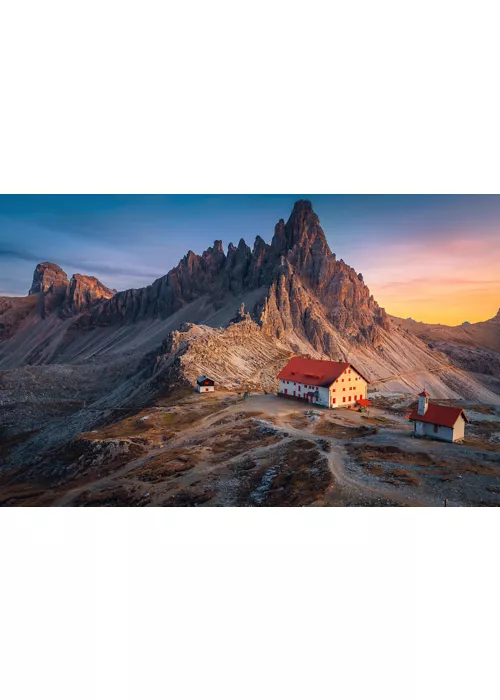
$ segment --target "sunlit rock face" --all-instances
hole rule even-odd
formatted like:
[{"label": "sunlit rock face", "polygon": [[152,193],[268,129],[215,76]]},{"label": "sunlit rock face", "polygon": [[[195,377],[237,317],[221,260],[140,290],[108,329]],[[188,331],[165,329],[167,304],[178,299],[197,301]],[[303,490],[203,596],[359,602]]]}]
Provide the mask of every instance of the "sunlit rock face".
[{"label": "sunlit rock face", "polygon": [[111,298],[116,293],[103,285],[96,277],[74,274],[70,281],[63,301],[61,310],[63,315],[74,315],[86,311],[94,305],[102,300]]},{"label": "sunlit rock face", "polygon": [[230,242],[226,253],[218,240],[200,256],[191,251],[170,272],[147,287],[118,293],[93,308],[88,318],[80,321],[88,326],[133,322],[147,318],[166,318],[204,296],[216,309],[223,305],[231,295],[237,298],[261,288],[265,291],[249,312],[251,316],[268,334],[279,337],[292,332],[301,334],[319,350],[334,353],[331,329],[361,343],[377,346],[380,328],[388,329],[388,321],[385,314],[372,297],[361,275],[335,256],[330,250],[318,217],[308,200],[300,200],[295,205],[287,223],[282,219],[276,225],[270,245],[258,235],[251,249],[242,238],[237,246]]},{"label": "sunlit rock face", "polygon": [[67,275],[57,264],[49,262],[42,262],[37,265],[34,272],[32,285],[29,291],[29,295],[52,292],[57,293],[65,290],[69,283]]},{"label": "sunlit rock face", "polygon": [[44,317],[56,312],[62,317],[69,317],[90,311],[92,307],[104,300],[110,299],[116,292],[103,285],[96,277],[77,274],[68,279],[66,272],[55,263],[46,262],[37,264],[34,272],[32,285],[28,296],[39,295],[37,306],[39,313]]}]

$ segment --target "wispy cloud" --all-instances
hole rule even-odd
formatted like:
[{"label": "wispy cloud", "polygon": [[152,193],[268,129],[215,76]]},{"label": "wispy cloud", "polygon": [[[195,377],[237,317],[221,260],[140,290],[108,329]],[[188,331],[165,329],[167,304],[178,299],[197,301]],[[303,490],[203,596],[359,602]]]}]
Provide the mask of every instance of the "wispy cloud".
[{"label": "wispy cloud", "polygon": [[125,262],[115,265],[93,259],[71,258],[57,256],[53,256],[49,259],[28,251],[9,249],[0,249],[0,257],[21,260],[38,264],[41,262],[54,262],[64,269],[67,268],[72,270],[81,268],[90,269],[97,273],[111,274],[115,276],[129,277],[131,275],[136,276],[142,274],[162,276],[167,272],[164,270],[156,269],[134,262]]},{"label": "wispy cloud", "polygon": [[379,285],[377,289],[390,289],[394,290],[398,289],[419,287],[431,285],[434,289],[436,286],[443,287],[469,287],[490,288],[494,286],[500,285],[500,279],[477,279],[449,278],[443,277],[438,280],[432,275],[427,277],[414,278],[403,280],[398,280]]}]

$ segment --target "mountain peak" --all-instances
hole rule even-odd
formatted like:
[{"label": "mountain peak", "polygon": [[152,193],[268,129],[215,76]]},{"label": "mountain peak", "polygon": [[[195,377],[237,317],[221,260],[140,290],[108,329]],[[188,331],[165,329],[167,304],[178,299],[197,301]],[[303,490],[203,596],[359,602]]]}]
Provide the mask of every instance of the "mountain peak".
[{"label": "mountain peak", "polygon": [[50,291],[56,291],[67,286],[69,282],[67,275],[57,264],[50,262],[41,262],[36,267],[33,276],[32,286],[29,291],[29,295],[37,294],[41,292],[46,293]]},{"label": "mountain peak", "polygon": [[292,212],[292,216],[295,212],[302,212],[300,211],[309,212],[313,212],[312,202],[306,199],[302,199],[295,202]]},{"label": "mountain peak", "polygon": [[275,228],[275,232],[272,243],[273,249],[280,254],[285,254],[287,250],[292,250],[296,246],[306,249],[314,245],[322,249],[323,253],[330,254],[325,235],[320,225],[319,218],[313,209],[312,204],[309,200],[304,199],[296,202],[286,225],[281,218]]}]

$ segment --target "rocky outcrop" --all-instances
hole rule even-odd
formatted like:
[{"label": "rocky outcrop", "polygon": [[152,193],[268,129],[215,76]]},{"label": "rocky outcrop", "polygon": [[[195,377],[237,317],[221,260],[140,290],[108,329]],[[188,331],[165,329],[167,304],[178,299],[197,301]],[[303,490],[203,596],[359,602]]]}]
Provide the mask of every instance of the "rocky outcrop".
[{"label": "rocky outcrop", "polygon": [[104,285],[95,277],[76,274],[72,276],[67,289],[61,307],[61,316],[72,316],[86,311],[97,303],[105,299],[109,299],[116,293]]},{"label": "rocky outcrop", "polygon": [[34,272],[32,285],[28,295],[42,293],[63,293],[69,282],[67,275],[57,264],[49,262],[42,262],[37,265]]},{"label": "rocky outcrop", "polygon": [[37,265],[34,272],[32,285],[28,296],[39,295],[37,306],[39,314],[44,317],[56,312],[62,317],[68,317],[88,312],[97,304],[114,296],[116,290],[111,290],[104,285],[96,277],[76,274],[69,279],[64,271],[56,263],[44,262]]},{"label": "rocky outcrop", "polygon": [[180,329],[169,334],[154,362],[152,372],[147,381],[155,381],[158,389],[185,384],[193,386],[200,375],[217,377],[217,388],[240,391],[251,390],[263,390],[274,393],[277,388],[276,375],[290,356],[289,352],[280,347],[271,339],[266,336],[259,325],[246,316],[242,310],[243,318],[237,323],[232,323],[226,328],[216,329],[189,323],[183,325]]}]

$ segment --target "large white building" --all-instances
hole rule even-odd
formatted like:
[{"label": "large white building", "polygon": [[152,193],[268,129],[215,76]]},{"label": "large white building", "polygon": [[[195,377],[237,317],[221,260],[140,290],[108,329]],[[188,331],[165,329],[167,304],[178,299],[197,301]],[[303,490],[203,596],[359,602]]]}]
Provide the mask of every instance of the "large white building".
[{"label": "large white building", "polygon": [[345,362],[335,362],[296,357],[291,359],[278,375],[279,387],[278,393],[285,396],[305,399],[310,403],[330,408],[341,407],[350,407],[356,405],[369,405],[367,398],[367,389],[368,381],[352,364]]},{"label": "large white building", "polygon": [[409,416],[409,420],[414,421],[414,435],[417,437],[428,437],[451,442],[455,442],[464,439],[465,431],[465,425],[469,420],[463,409],[435,404],[429,402],[429,394],[424,391],[418,396],[418,405]]}]

